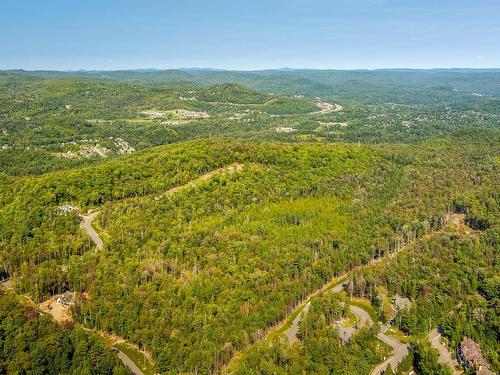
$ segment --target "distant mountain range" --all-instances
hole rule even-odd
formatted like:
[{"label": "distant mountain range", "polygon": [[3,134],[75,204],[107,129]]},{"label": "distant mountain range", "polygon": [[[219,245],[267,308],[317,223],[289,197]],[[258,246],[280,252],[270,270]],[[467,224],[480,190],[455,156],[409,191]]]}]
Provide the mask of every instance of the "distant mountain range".
[{"label": "distant mountain range", "polygon": [[304,68],[297,68],[287,67],[267,69],[248,70],[226,69],[207,67],[181,67],[179,68],[164,69],[156,68],[118,69],[103,70],[95,69],[81,69],[59,70],[44,69],[40,70],[12,69],[0,70],[0,72],[15,72],[46,73],[50,72],[67,73],[98,73],[121,72],[148,73],[173,71],[194,72],[236,72],[240,73],[277,72],[443,72],[466,73],[485,73],[500,72],[500,68],[430,68],[426,69],[422,68],[391,68],[369,69],[326,69]]},{"label": "distant mountain range", "polygon": [[30,76],[49,77],[59,77],[78,76],[82,77],[119,80],[137,83],[174,84],[190,82],[205,86],[230,82],[242,84],[256,91],[278,94],[330,97],[346,92],[369,97],[375,95],[380,91],[391,92],[401,96],[401,88],[439,88],[443,90],[475,93],[486,95],[500,96],[500,68],[488,69],[455,68],[449,69],[389,69],[367,70],[327,70],[283,68],[266,70],[246,71],[227,70],[212,68],[189,67],[191,68],[169,69],[163,70],[152,68],[102,71],[95,70],[59,71],[44,70],[34,71],[18,70],[0,71],[0,74],[16,73]]}]

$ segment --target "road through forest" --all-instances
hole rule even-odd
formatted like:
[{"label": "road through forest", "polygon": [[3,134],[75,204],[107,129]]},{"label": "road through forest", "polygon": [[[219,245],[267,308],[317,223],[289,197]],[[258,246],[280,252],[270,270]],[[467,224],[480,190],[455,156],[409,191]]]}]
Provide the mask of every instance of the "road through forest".
[{"label": "road through forest", "polygon": [[[241,171],[243,165],[237,163],[208,172],[185,184],[171,188],[155,198],[155,200],[159,200],[164,197],[170,196],[179,191],[189,187],[194,187],[198,182],[207,180],[217,174],[230,174]],[[80,228],[85,231],[92,241],[96,246],[97,250],[103,250],[104,245],[102,240],[92,226],[92,223],[99,213],[99,211],[91,211],[86,215],[79,214],[79,216],[82,220],[80,224]]]},{"label": "road through forest", "polygon": [[446,346],[441,343],[442,337],[437,328],[428,333],[428,339],[432,346],[438,351],[439,355],[439,361],[443,364],[447,365],[451,368],[454,375],[458,375],[464,372],[456,370],[459,366],[458,362],[454,359]]},{"label": "road through forest", "polygon": [[[409,243],[405,244],[396,251],[372,260],[365,264],[356,266],[351,270],[341,275],[336,277],[331,281],[325,284],[317,290],[312,292],[300,302],[278,323],[268,328],[261,340],[265,340],[275,333],[280,331],[289,324],[289,320],[299,309],[299,312],[291,323],[291,325],[283,331],[290,342],[296,341],[296,336],[301,319],[307,312],[309,308],[311,298],[321,293],[330,291],[336,293],[340,292],[343,288],[342,283],[338,283],[343,279],[347,279],[351,273],[356,271],[363,267],[369,266],[382,261],[386,261],[394,256],[401,251],[423,238],[428,238],[439,231],[429,233],[420,239],[415,239]],[[381,332],[376,336],[382,341],[393,348],[393,352],[391,356],[373,370],[370,375],[379,375],[387,366],[390,363],[393,368],[397,366],[408,352],[408,345],[401,342],[397,337],[385,334],[388,327],[382,326]],[[457,231],[468,231],[464,224],[464,214],[448,213],[446,216],[446,222],[454,224]],[[241,355],[241,352],[236,352],[221,372],[225,373],[229,372],[231,368]]]},{"label": "road through forest", "polygon": [[401,342],[396,336],[387,335],[386,332],[389,328],[389,326],[384,324],[381,329],[377,336],[381,341],[390,346],[393,350],[392,355],[382,363],[376,366],[369,375],[378,375],[383,374],[384,370],[390,365],[394,371],[397,367],[408,354],[409,350],[409,345]]},{"label": "road through forest", "polygon": [[81,228],[87,233],[91,240],[95,243],[97,250],[102,250],[103,248],[103,242],[97,233],[92,226],[92,222],[96,217],[99,213],[99,211],[93,211],[95,212],[91,212],[87,215],[79,215],[82,220],[80,224],[80,228]]},{"label": "road through forest", "polygon": [[[383,342],[388,345],[393,349],[392,355],[382,363],[378,365],[372,370],[371,375],[377,375],[382,374],[389,364],[395,370],[397,366],[406,356],[409,348],[408,344],[402,343],[397,337],[385,334],[389,327],[387,325],[383,325],[377,337]],[[300,313],[296,316],[291,325],[285,332],[287,338],[289,343],[292,344],[298,340],[297,334],[300,322],[305,314],[307,314],[310,307],[310,301],[308,301]],[[357,319],[357,326],[360,328],[373,325],[374,323],[368,312],[360,307],[353,305],[348,306]],[[333,293],[340,293],[343,289],[343,285],[342,283],[327,291]],[[352,332],[356,330],[353,329]]]}]

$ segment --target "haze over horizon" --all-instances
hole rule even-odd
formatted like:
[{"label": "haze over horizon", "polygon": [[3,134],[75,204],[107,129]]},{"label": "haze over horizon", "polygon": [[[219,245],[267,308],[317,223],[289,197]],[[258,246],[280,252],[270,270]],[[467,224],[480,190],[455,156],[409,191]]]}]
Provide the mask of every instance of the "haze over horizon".
[{"label": "haze over horizon", "polygon": [[188,0],[181,3],[157,0],[116,2],[91,0],[84,3],[55,0],[49,5],[32,0],[26,1],[6,0],[0,15],[1,52],[0,69],[103,70],[137,69],[150,67],[160,69],[187,67],[208,67],[231,70],[258,70],[284,67],[320,69],[433,68],[500,68],[500,27],[497,21],[500,14],[500,2],[490,0],[480,0],[473,3],[463,0],[434,2],[427,0],[406,4],[394,0],[332,1],[321,0],[267,1],[260,0],[242,3],[219,0],[210,3]]}]

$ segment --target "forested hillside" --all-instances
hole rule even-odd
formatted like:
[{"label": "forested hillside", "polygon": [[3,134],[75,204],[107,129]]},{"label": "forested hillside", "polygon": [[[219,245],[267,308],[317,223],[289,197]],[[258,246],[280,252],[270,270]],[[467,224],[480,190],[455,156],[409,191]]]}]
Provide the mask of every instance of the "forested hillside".
[{"label": "forested hillside", "polygon": [[89,71],[73,72],[39,71],[34,72],[16,71],[15,72],[38,76],[53,77],[70,76],[103,77],[131,82],[150,83],[173,82],[195,82],[202,85],[211,85],[229,82],[238,82],[259,91],[271,91],[284,94],[300,93],[312,96],[321,96],[335,91],[338,86],[352,81],[363,82],[373,85],[390,86],[394,87],[393,94],[397,95],[397,88],[420,88],[445,86],[468,92],[483,92],[483,94],[496,96],[500,95],[499,86],[499,69],[432,69],[428,70],[410,69],[352,70],[312,70],[304,69],[253,71],[212,71],[191,69],[189,70],[116,71]]},{"label": "forested hillside", "polygon": [[[417,370],[419,374],[451,374],[450,370],[438,363],[437,353],[427,342],[427,335],[434,327],[438,327],[449,341],[450,349],[456,348],[464,336],[471,338],[480,344],[483,354],[495,371],[499,370],[498,345],[498,240],[498,223],[484,231],[456,234],[454,224],[450,224],[451,228],[425,239],[386,262],[377,263],[352,274],[346,285],[346,292],[370,302],[377,320],[392,322],[404,340],[411,340],[412,350],[407,359],[400,364],[399,371]],[[381,350],[375,328],[359,330],[346,346],[333,322],[340,319],[345,312],[337,301],[327,301],[328,294],[311,300],[312,306],[307,316],[300,324],[301,344],[288,345],[282,337],[275,338],[272,342],[259,342],[245,351],[235,369],[235,373],[247,374],[270,373],[314,373],[369,374],[376,364],[383,361]],[[411,302],[410,309],[397,311],[395,316],[391,316],[391,297],[396,295],[408,297]],[[317,305],[324,310],[318,311]]]},{"label": "forested hillside", "polygon": [[[3,276],[15,279],[17,292],[28,294],[38,301],[66,290],[83,292],[73,309],[74,318],[87,327],[120,335],[152,352],[159,372],[207,373],[222,369],[237,351],[243,350],[261,339],[269,327],[280,321],[305,296],[354,266],[391,253],[402,244],[441,229],[448,211],[467,208],[469,225],[481,230],[496,226],[495,211],[485,211],[482,206],[497,205],[497,197],[490,189],[498,184],[498,131],[474,134],[475,144],[470,143],[471,134],[463,133],[414,145],[390,145],[376,146],[199,141],[159,147],[112,159],[94,166],[24,177],[4,176],[1,185],[1,260]],[[91,208],[100,212],[94,225],[104,242],[104,249],[98,252],[79,228],[77,214],[61,215],[58,207],[64,204],[76,205],[83,212]],[[345,354],[368,370],[382,354],[376,349],[359,357],[354,341]],[[357,339],[360,345],[377,345],[370,330]],[[474,257],[463,261],[474,268]]]},{"label": "forested hillside", "polygon": [[122,374],[125,354],[146,374],[373,374],[416,371],[419,375],[450,374],[451,368],[437,353],[429,332],[440,332],[445,349],[453,353],[464,335],[478,341],[491,368],[498,373],[498,258],[500,125],[498,71],[307,71],[207,72],[187,71],[57,72],[0,71],[0,373]]}]

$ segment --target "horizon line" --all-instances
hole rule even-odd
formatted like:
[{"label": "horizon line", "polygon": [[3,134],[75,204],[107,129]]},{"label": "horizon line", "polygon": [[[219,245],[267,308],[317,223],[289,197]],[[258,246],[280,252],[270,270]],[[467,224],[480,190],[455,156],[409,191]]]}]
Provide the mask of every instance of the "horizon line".
[{"label": "horizon line", "polygon": [[141,71],[145,73],[150,72],[175,71],[184,71],[188,70],[195,71],[218,72],[251,72],[274,71],[288,72],[297,71],[369,71],[392,70],[398,71],[411,70],[422,70],[426,71],[435,70],[500,70],[500,67],[413,67],[397,67],[363,68],[313,68],[303,67],[299,68],[287,67],[282,67],[255,69],[222,68],[210,67],[183,67],[161,68],[146,67],[140,68],[117,68],[107,69],[85,68],[64,69],[50,68],[39,68],[35,69],[17,68],[0,68],[0,72],[16,71],[31,72],[62,72],[66,73],[105,72],[132,71]]}]

